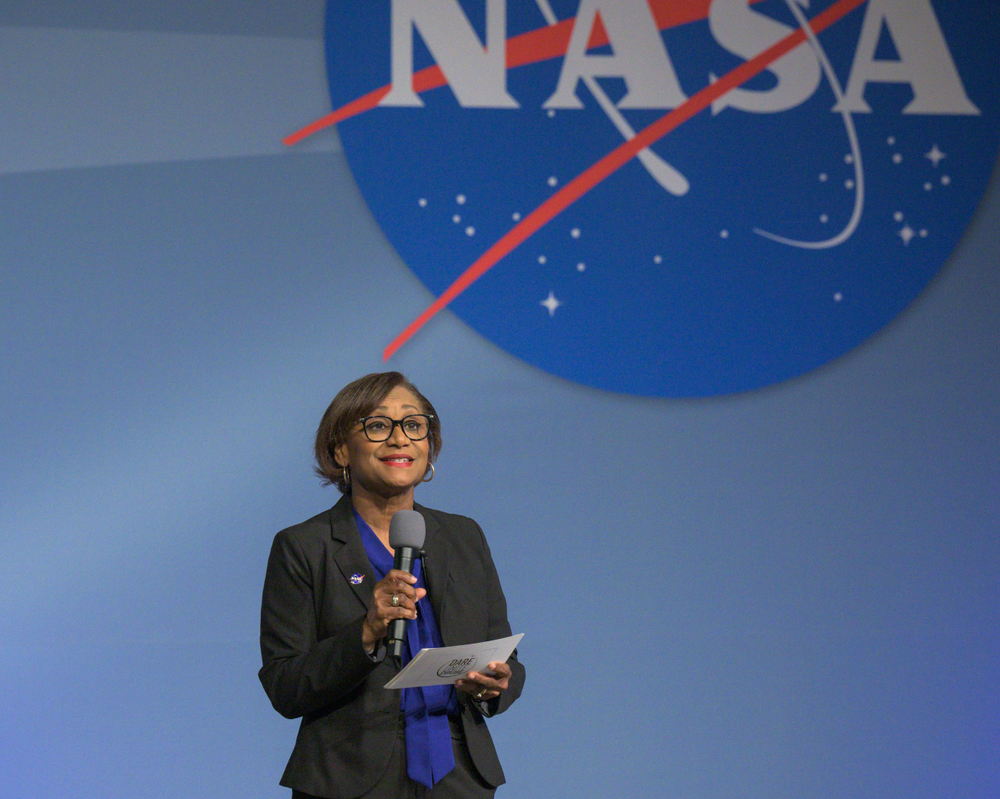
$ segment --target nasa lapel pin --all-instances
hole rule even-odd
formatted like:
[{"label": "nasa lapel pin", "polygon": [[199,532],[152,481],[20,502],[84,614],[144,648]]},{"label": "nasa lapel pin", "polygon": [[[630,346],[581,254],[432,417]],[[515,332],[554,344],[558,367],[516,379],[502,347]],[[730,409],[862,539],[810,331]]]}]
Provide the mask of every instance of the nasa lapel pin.
[{"label": "nasa lapel pin", "polygon": [[364,578],[364,574],[360,573],[354,573],[349,577],[351,585],[360,585]]}]

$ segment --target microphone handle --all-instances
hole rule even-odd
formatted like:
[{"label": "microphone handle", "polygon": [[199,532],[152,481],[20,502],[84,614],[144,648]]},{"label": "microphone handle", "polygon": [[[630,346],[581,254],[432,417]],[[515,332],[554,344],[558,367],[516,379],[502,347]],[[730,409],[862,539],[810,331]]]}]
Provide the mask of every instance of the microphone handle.
[{"label": "microphone handle", "polygon": [[393,568],[399,570],[412,574],[415,561],[420,557],[420,550],[409,546],[402,546],[395,551],[394,563]]},{"label": "microphone handle", "polygon": [[[392,620],[388,626],[387,641],[388,655],[394,659],[397,664],[401,661],[404,644],[406,625],[408,620],[398,618]],[[412,574],[414,563],[420,556],[420,550],[413,547],[405,546],[396,548],[393,568]]]}]

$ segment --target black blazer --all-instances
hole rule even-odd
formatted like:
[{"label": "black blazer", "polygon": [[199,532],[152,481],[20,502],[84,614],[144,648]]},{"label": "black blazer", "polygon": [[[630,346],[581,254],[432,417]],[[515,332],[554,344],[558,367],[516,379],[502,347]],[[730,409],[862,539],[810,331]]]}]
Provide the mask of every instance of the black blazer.
[{"label": "black blazer", "polygon": [[[362,626],[376,581],[354,519],[349,496],[345,496],[331,509],[275,535],[264,584],[261,617],[262,667],[258,675],[274,708],[288,718],[303,717],[297,739],[280,784],[317,796],[348,799],[368,791],[385,770],[396,737],[400,707],[400,692],[382,687],[397,671],[389,658],[377,662],[363,650]],[[444,645],[456,645],[510,636],[505,598],[481,527],[468,518],[415,506],[426,520],[424,578]],[[472,760],[484,780],[495,787],[506,781],[483,717],[504,711],[521,693],[526,672],[514,653],[508,661],[512,671],[508,689],[489,703],[479,705],[460,692],[461,719]]]}]

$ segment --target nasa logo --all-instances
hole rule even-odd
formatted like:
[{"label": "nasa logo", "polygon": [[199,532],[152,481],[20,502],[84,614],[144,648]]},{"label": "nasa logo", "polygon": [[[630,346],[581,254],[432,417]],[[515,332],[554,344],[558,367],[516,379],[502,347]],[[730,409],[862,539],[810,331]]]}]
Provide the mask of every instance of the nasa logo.
[{"label": "nasa logo", "polygon": [[636,395],[690,397],[751,390],[805,373],[856,347],[901,313],[941,269],[971,218],[994,166],[1000,133],[994,54],[1000,50],[998,6],[974,0],[664,0],[330,0],[326,11],[327,64],[333,113],[286,140],[290,143],[335,122],[356,183],[395,249],[438,299],[385,349],[387,358],[445,306],[509,352],[551,373],[588,385]]}]

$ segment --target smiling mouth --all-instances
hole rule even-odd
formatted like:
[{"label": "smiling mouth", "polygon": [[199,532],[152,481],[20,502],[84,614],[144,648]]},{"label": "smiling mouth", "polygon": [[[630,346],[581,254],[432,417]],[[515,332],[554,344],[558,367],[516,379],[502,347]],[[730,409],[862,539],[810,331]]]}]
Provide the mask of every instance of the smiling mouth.
[{"label": "smiling mouth", "polygon": [[413,463],[413,459],[408,457],[389,457],[380,459],[382,462],[392,466],[408,466]]}]

